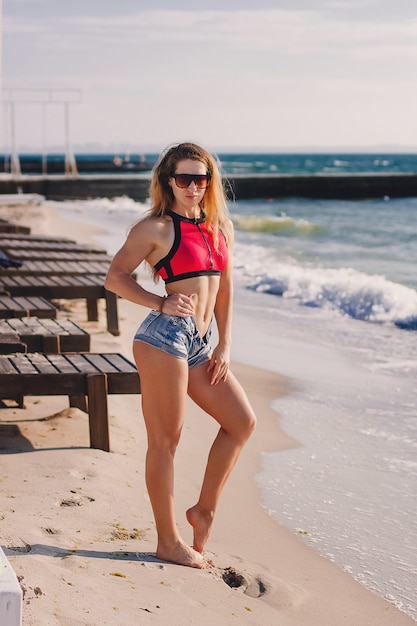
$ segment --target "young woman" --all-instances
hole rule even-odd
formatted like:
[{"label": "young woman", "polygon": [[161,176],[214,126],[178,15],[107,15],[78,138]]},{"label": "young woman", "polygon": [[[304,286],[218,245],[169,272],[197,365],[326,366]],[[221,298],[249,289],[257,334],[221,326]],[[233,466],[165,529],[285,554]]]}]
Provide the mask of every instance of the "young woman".
[{"label": "young woman", "polygon": [[[143,413],[147,431],[146,481],[155,519],[158,538],[156,554],[160,559],[203,569],[208,563],[203,554],[213,522],[220,495],[227,479],[245,443],[255,427],[256,418],[243,390],[229,369],[231,340],[233,228],[228,216],[221,177],[215,161],[208,152],[193,143],[183,143],[170,148],[163,154],[154,168],[150,191],[152,207],[148,215],[132,228],[123,246],[115,256],[108,271],[105,287],[126,299],[152,309],[135,334],[133,351],[141,382]],[[188,546],[179,535],[174,514],[174,457],[183,424],[187,394],[206,412],[216,420],[220,427],[210,451],[199,499],[185,514],[195,533],[193,547]],[[163,277],[167,295],[163,297],[144,289],[130,275],[144,259],[151,266],[155,279]],[[213,316],[216,321],[219,340],[213,350],[209,343]]]}]

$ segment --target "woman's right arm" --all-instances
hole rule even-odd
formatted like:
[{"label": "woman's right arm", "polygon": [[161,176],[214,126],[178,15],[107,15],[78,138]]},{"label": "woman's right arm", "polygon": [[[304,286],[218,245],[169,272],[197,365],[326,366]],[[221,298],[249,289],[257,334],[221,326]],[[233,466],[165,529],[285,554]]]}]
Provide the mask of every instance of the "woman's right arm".
[{"label": "woman's right arm", "polygon": [[145,219],[134,226],[131,230],[124,244],[114,257],[110,265],[105,282],[105,288],[128,300],[140,305],[159,310],[163,301],[162,297],[146,290],[137,283],[132,277],[134,270],[155,250],[155,224],[152,219]]}]

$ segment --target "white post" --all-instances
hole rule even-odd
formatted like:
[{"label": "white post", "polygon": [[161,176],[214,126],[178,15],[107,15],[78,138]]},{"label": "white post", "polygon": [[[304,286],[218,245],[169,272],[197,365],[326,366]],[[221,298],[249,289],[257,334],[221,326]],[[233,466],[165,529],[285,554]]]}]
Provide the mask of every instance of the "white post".
[{"label": "white post", "polygon": [[46,128],[46,103],[42,103],[42,175],[46,176],[47,172],[47,162],[46,141],[46,137],[47,133]]},{"label": "white post", "polygon": [[22,590],[16,576],[7,559],[2,549],[0,547],[0,622],[1,626],[21,626],[22,622],[21,610],[22,606]]},{"label": "white post", "polygon": [[12,152],[11,157],[11,170],[12,176],[19,178],[21,175],[21,171],[19,157],[17,152],[15,134],[15,104],[12,100],[10,103],[10,113],[11,135],[11,148]]},{"label": "white post", "polygon": [[69,131],[69,103],[67,100],[65,103],[65,137],[66,143],[65,166],[65,172],[68,177],[71,173],[73,177],[77,177],[77,169],[75,159],[72,153],[70,144]]}]

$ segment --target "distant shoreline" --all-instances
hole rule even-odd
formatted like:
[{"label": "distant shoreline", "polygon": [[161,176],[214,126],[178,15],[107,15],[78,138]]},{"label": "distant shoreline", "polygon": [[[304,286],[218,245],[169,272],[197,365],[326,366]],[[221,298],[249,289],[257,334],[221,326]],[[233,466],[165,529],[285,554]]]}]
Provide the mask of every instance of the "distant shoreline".
[{"label": "distant shoreline", "polygon": [[[222,151],[213,153],[219,160],[224,175],[241,174],[285,174],[292,175],[339,173],[417,173],[417,149],[413,152],[393,152],[382,150],[362,152],[335,150],[273,152],[269,151]],[[68,153],[60,152],[36,153],[19,151],[13,154],[7,151],[0,153],[0,174],[7,174],[13,171],[25,175],[49,175],[64,174],[72,165],[78,174],[121,174],[143,172],[150,172],[158,159],[159,153],[154,151],[138,152],[113,151],[109,152],[74,152]]]}]

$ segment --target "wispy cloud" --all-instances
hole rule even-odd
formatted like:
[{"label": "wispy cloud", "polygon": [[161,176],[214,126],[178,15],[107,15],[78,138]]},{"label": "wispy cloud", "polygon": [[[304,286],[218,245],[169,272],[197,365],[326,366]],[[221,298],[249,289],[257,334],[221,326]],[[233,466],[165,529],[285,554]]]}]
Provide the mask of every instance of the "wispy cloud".
[{"label": "wispy cloud", "polygon": [[[142,123],[140,132],[170,134],[173,119],[187,131],[202,127],[201,120],[207,120],[207,133],[233,144],[232,135],[245,137],[257,143],[274,141],[270,130],[279,122],[282,141],[305,143],[308,137],[322,137],[327,144],[332,138],[356,136],[367,140],[382,133],[381,140],[393,141],[385,121],[388,113],[401,119],[401,133],[405,138],[415,126],[411,103],[417,106],[417,86],[414,76],[417,63],[417,10],[415,0],[408,2],[409,13],[395,11],[389,0],[329,0],[312,4],[309,0],[275,0],[276,8],[227,10],[228,0],[222,10],[158,10],[159,0],[148,10],[138,10],[136,1],[119,3],[75,0],[64,5],[51,0],[37,0],[32,4],[19,0],[14,0],[14,11],[5,15],[3,79],[6,86],[69,86],[83,88],[84,100],[82,111],[86,111],[85,132],[97,135],[114,131],[107,120],[115,124],[114,110],[123,110],[123,119],[117,117],[117,133],[123,126],[128,137],[140,111]],[[407,102],[407,117],[403,115],[402,102]],[[403,5],[408,0],[397,0],[395,6]]]},{"label": "wispy cloud", "polygon": [[347,49],[359,55],[361,50],[377,47],[377,51],[382,52],[388,46],[398,54],[403,50],[406,55],[417,45],[417,19],[404,19],[399,15],[393,20],[381,22],[370,19],[352,24],[342,19],[328,18],[316,11],[277,10],[240,11],[140,11],[133,15],[112,17],[100,16],[79,16],[65,17],[53,16],[46,20],[41,15],[37,18],[13,17],[5,20],[4,36],[34,35],[39,36],[38,45],[42,47],[53,45],[64,46],[76,40],[80,45],[90,45],[99,39],[102,46],[125,45],[142,47],[147,43],[160,43],[165,46],[178,42],[219,45],[229,48],[236,46],[246,49],[281,50],[293,54],[321,52],[330,49],[334,52]]}]

